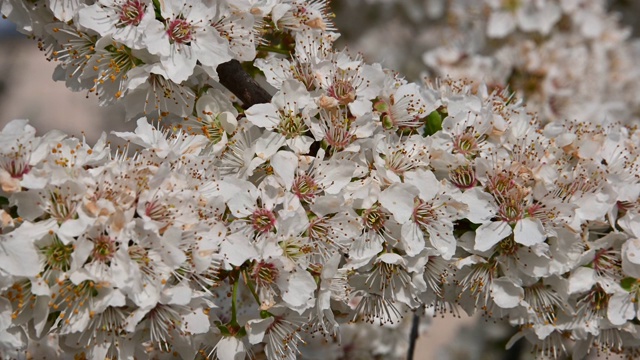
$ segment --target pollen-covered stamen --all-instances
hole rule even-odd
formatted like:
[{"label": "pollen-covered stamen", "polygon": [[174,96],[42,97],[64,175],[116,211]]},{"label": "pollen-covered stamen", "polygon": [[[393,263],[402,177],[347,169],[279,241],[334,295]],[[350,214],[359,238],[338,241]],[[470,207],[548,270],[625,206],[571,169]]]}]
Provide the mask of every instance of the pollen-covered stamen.
[{"label": "pollen-covered stamen", "polygon": [[582,324],[607,318],[607,312],[609,301],[611,295],[606,293],[606,291],[599,285],[595,285],[589,292],[584,295],[577,301],[576,308],[577,310],[574,316],[574,322]]},{"label": "pollen-covered stamen", "polygon": [[524,218],[525,214],[525,210],[523,204],[515,199],[508,199],[505,201],[500,203],[498,209],[498,216],[501,220],[513,225],[518,221]]},{"label": "pollen-covered stamen", "polygon": [[145,215],[152,220],[160,222],[169,222],[171,215],[170,208],[156,200],[145,203]]},{"label": "pollen-covered stamen", "polygon": [[83,33],[74,29],[69,29],[64,27],[62,28],[53,28],[52,31],[59,33],[68,38],[66,43],[62,44],[60,49],[51,51],[51,55],[48,60],[60,61],[67,69],[69,76],[72,77],[82,73],[86,65],[95,53],[95,48],[96,38]]},{"label": "pollen-covered stamen", "polygon": [[416,198],[414,202],[414,209],[412,214],[412,218],[414,222],[420,226],[424,230],[426,230],[427,226],[437,220],[438,217],[436,212],[436,208],[433,207],[432,204],[426,202],[418,198]]},{"label": "pollen-covered stamen", "polygon": [[[192,101],[192,95],[187,88],[166,79],[161,75],[151,73],[149,76],[148,81],[150,89],[145,100],[144,113],[148,113],[148,105],[152,104],[155,111],[165,111],[172,108],[177,104],[186,104],[187,108]],[[161,113],[162,117],[167,114]],[[153,94],[153,100],[151,97]]]},{"label": "pollen-covered stamen", "polygon": [[138,245],[133,245],[128,248],[128,253],[131,260],[135,262],[139,268],[144,281],[151,281],[156,279],[157,275],[154,269],[152,261],[147,250],[143,248]]},{"label": "pollen-covered stamen", "polygon": [[563,358],[563,355],[567,354],[567,348],[564,342],[572,336],[569,332],[564,332],[554,331],[544,338],[533,343],[532,353],[544,358],[555,359]]},{"label": "pollen-covered stamen", "polygon": [[401,177],[404,173],[413,169],[417,166],[417,161],[414,160],[407,151],[403,149],[398,150],[394,151],[389,155],[384,157],[385,167]]},{"label": "pollen-covered stamen", "polygon": [[300,115],[290,110],[288,111],[280,111],[280,121],[278,125],[277,129],[279,133],[285,136],[285,138],[290,139],[303,135],[308,129],[306,124]]},{"label": "pollen-covered stamen", "polygon": [[216,144],[222,140],[225,133],[224,128],[218,116],[213,117],[213,113],[209,112],[204,114],[206,118],[212,120],[205,120],[201,118],[196,119],[202,124],[201,128],[202,132],[209,140],[212,144]]},{"label": "pollen-covered stamen", "polygon": [[384,261],[380,260],[376,263],[365,281],[369,288],[385,298],[395,299],[396,294],[403,288],[407,287],[407,285],[411,283],[411,278],[402,264],[390,263]]},{"label": "pollen-covered stamen", "polygon": [[6,157],[2,157],[0,160],[0,168],[4,169],[12,178],[17,179],[22,179],[22,177],[30,171],[31,167],[29,164],[28,156],[24,152],[23,146],[18,144],[18,150],[11,154]]},{"label": "pollen-covered stamen", "polygon": [[59,326],[63,327],[68,326],[77,320],[82,321],[84,315],[90,312],[92,305],[92,299],[98,295],[98,291],[101,287],[101,285],[88,280],[76,285],[71,282],[72,281],[68,279],[59,281],[57,285],[57,293],[53,295],[49,305],[51,314],[60,311],[55,326]]},{"label": "pollen-covered stamen", "polygon": [[595,253],[592,266],[598,276],[606,278],[610,280],[618,281],[622,279],[624,276],[622,269],[622,260],[620,251],[612,248],[606,248],[604,249],[600,249]]},{"label": "pollen-covered stamen", "polygon": [[49,192],[49,201],[48,212],[53,218],[57,220],[61,223],[71,219],[76,216],[76,211],[77,203],[70,198],[70,196],[63,194],[60,190],[56,189]]},{"label": "pollen-covered stamen", "polygon": [[529,309],[535,314],[539,323],[546,325],[554,324],[556,320],[556,309],[560,309],[563,308],[563,301],[557,293],[552,287],[540,283],[524,288],[524,300],[529,305]]},{"label": "pollen-covered stamen", "polygon": [[510,257],[515,257],[517,261],[517,252],[522,246],[516,242],[513,234],[511,234],[501,241],[500,240],[499,246],[496,248],[500,255]]},{"label": "pollen-covered stamen", "polygon": [[336,79],[327,91],[328,95],[336,99],[340,105],[347,105],[355,100],[356,96],[356,92],[354,86],[348,81],[340,79]]},{"label": "pollen-covered stamen", "polygon": [[71,262],[71,255],[73,252],[73,245],[71,244],[66,245],[55,236],[54,236],[51,244],[41,249],[41,253],[44,255],[45,261],[45,271],[61,271],[63,272],[69,270]]},{"label": "pollen-covered stamen", "polygon": [[268,359],[292,359],[297,358],[300,354],[298,347],[299,342],[304,343],[299,333],[304,320],[297,321],[288,319],[281,316],[275,316],[274,320],[265,332],[266,342],[265,352]]},{"label": "pollen-covered stamen", "polygon": [[36,300],[38,298],[32,292],[32,286],[30,280],[25,280],[14,283],[6,292],[4,296],[11,302],[13,311],[11,317],[15,324],[19,324],[32,318]]},{"label": "pollen-covered stamen", "polygon": [[424,109],[420,108],[413,96],[404,96],[397,100],[394,95],[391,95],[389,99],[390,107],[389,112],[385,114],[388,118],[382,120],[385,127],[389,129],[396,127],[402,129],[412,129],[417,128],[423,125],[423,123],[420,118],[424,111]]},{"label": "pollen-covered stamen", "polygon": [[174,341],[171,332],[175,331],[182,333],[180,329],[182,320],[180,314],[177,309],[170,305],[157,304],[152,310],[148,312],[143,321],[148,321],[148,326],[151,343],[159,349],[159,350],[169,352],[171,349],[171,343]]},{"label": "pollen-covered stamen", "polygon": [[181,18],[176,18],[170,22],[167,29],[167,33],[169,37],[171,43],[186,44],[190,43],[193,40],[195,31],[193,25],[186,20]]},{"label": "pollen-covered stamen", "polygon": [[147,5],[137,0],[129,0],[122,4],[116,6],[118,10],[119,16],[119,22],[115,25],[118,27],[132,26],[136,26],[140,24],[144,15]]},{"label": "pollen-covered stamen", "polygon": [[100,235],[93,239],[94,245],[91,255],[93,260],[98,262],[107,263],[114,257],[117,250],[117,244],[115,240],[106,235]]},{"label": "pollen-covered stamen", "polygon": [[138,65],[141,61],[133,56],[130,49],[114,42],[114,43],[97,52],[92,61],[93,69],[98,75],[94,80],[94,87],[89,90],[91,92],[96,92],[98,96],[103,97],[102,93],[105,89],[104,87],[113,84],[118,84],[118,88],[113,95],[116,99],[124,96],[124,82],[127,78],[127,72]]},{"label": "pollen-covered stamen", "polygon": [[313,253],[313,249],[307,241],[306,242],[307,238],[292,236],[278,243],[283,250],[283,255],[288,258],[295,262],[299,259],[304,258]]},{"label": "pollen-covered stamen", "polygon": [[493,280],[497,275],[497,263],[493,262],[488,262],[486,263],[480,263],[472,265],[470,270],[461,280],[455,281],[456,285],[460,287],[459,298],[465,293],[468,293],[471,298],[475,299],[476,308],[489,312],[488,305],[491,304],[491,296],[490,291]]},{"label": "pollen-covered stamen", "polygon": [[513,180],[514,176],[508,172],[504,171],[489,177],[487,187],[487,191],[495,196],[496,198],[505,197],[511,192],[517,188],[517,183]]},{"label": "pollen-covered stamen", "polygon": [[259,288],[260,287],[270,286],[275,283],[279,275],[279,271],[277,267],[272,263],[261,261],[254,264],[250,274],[251,278]]},{"label": "pollen-covered stamen", "polygon": [[275,294],[274,286],[279,277],[280,273],[279,269],[277,268],[275,264],[263,260],[254,263],[251,269],[249,276],[256,286],[256,290],[262,304],[266,306],[271,306],[274,302],[273,298]]},{"label": "pollen-covered stamen", "polygon": [[474,133],[474,127],[468,127],[463,133],[455,135],[453,141],[453,153],[457,153],[461,154],[467,158],[473,158],[479,153],[482,143],[486,141],[486,135],[482,135]]},{"label": "pollen-covered stamen", "polygon": [[475,171],[471,166],[461,166],[449,172],[449,180],[457,187],[461,189],[468,189],[472,188],[477,185],[477,180],[476,176]]},{"label": "pollen-covered stamen", "polygon": [[300,200],[308,203],[312,202],[315,197],[320,193],[320,187],[315,181],[313,177],[307,174],[303,174],[295,176],[292,186],[292,191]]},{"label": "pollen-covered stamen", "polygon": [[365,210],[362,214],[362,218],[363,224],[366,228],[378,233],[383,231],[388,216],[382,211],[378,205],[375,205],[370,208]]},{"label": "pollen-covered stamen", "polygon": [[293,59],[293,63],[290,68],[293,74],[293,77],[303,83],[308,91],[316,90],[315,80],[316,82],[316,77],[313,69],[310,63],[305,62],[301,62],[297,59]]},{"label": "pollen-covered stamen", "polygon": [[276,222],[276,218],[274,214],[271,210],[264,208],[258,208],[252,213],[251,217],[252,225],[254,230],[260,233],[266,233],[274,229]]},{"label": "pollen-covered stamen", "polygon": [[369,294],[365,294],[360,300],[355,310],[355,314],[352,321],[355,321],[359,318],[364,321],[373,324],[377,319],[381,325],[389,323],[392,324],[402,318],[402,315],[395,305],[395,301],[376,294],[371,293]]},{"label": "pollen-covered stamen", "polygon": [[308,233],[310,242],[314,248],[318,258],[325,262],[333,255],[339,251],[343,250],[346,251],[346,245],[338,243],[335,238],[339,231],[339,229],[335,229],[327,217],[309,219]]}]

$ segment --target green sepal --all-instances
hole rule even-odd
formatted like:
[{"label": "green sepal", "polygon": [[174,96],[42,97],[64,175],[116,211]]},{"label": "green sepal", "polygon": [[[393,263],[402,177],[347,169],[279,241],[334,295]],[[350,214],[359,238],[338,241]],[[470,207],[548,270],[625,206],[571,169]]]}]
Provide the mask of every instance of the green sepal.
[{"label": "green sepal", "polygon": [[627,291],[631,291],[634,284],[635,285],[638,281],[638,279],[632,277],[629,277],[622,279],[620,282],[621,287],[625,290]]},{"label": "green sepal", "polygon": [[431,136],[438,131],[442,129],[442,121],[443,117],[441,113],[437,110],[435,110],[428,115],[425,119],[425,125],[423,135],[423,137]]}]

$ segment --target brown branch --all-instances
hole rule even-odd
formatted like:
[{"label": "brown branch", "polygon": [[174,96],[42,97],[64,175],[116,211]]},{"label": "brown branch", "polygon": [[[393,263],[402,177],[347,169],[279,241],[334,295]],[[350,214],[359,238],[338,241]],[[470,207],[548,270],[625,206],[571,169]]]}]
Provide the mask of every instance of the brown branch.
[{"label": "brown branch", "polygon": [[219,82],[229,90],[241,100],[245,109],[250,107],[255,104],[268,103],[271,101],[272,96],[253,79],[243,68],[239,61],[235,60],[231,60],[231,61],[221,64],[217,67],[217,71],[219,78]]}]

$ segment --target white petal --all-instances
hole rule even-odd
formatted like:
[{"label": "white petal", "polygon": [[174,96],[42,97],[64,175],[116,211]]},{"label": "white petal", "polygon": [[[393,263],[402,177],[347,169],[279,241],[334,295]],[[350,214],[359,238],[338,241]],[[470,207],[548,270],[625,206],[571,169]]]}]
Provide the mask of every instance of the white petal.
[{"label": "white petal", "polygon": [[401,233],[401,237],[406,252],[408,256],[412,257],[417,255],[424,249],[425,245],[424,234],[420,229],[418,225],[413,222],[407,222],[402,224]]},{"label": "white petal", "polygon": [[271,130],[278,126],[280,119],[279,119],[276,106],[271,103],[265,103],[263,104],[255,104],[245,111],[245,115],[250,122],[259,127],[265,128]]},{"label": "white petal", "polygon": [[501,308],[508,309],[516,307],[524,297],[524,290],[519,286],[514,283],[511,279],[503,277],[504,278],[495,279],[491,284],[491,295],[495,303]]},{"label": "white petal", "polygon": [[254,345],[262,342],[266,331],[271,325],[275,319],[274,317],[269,317],[265,319],[253,320],[248,321],[246,326],[249,343]]},{"label": "white petal", "polygon": [[417,195],[417,189],[410,185],[399,183],[394,183],[380,194],[379,199],[380,203],[391,212],[398,223],[402,224],[408,221],[412,217],[414,206],[414,200]]},{"label": "white petal", "polygon": [[579,293],[589,291],[596,282],[596,277],[595,270],[590,268],[584,267],[579,267],[570,275],[569,280],[569,294]]},{"label": "white petal", "polygon": [[280,177],[283,181],[285,185],[286,189],[291,189],[294,179],[298,163],[298,157],[294,153],[287,151],[279,151],[271,158],[271,164],[273,168],[275,174]]},{"label": "white petal", "polygon": [[622,246],[621,250],[622,264],[622,268],[625,274],[636,278],[640,278],[640,239],[628,239]]},{"label": "white petal", "polygon": [[241,341],[234,337],[230,336],[221,338],[216,347],[216,353],[217,357],[221,360],[241,360],[245,359],[246,355],[246,350],[244,345]]},{"label": "white petal", "polygon": [[542,224],[539,219],[531,218],[525,218],[518,221],[514,229],[514,238],[515,242],[522,244],[526,246],[530,246],[538,244],[544,242],[546,238],[545,232]]},{"label": "white petal", "polygon": [[632,320],[636,315],[635,307],[634,303],[630,301],[630,295],[627,293],[618,293],[613,295],[610,299],[608,303],[607,313],[607,317],[612,324],[617,326],[624,325],[628,320]]},{"label": "white petal", "polygon": [[506,222],[500,221],[489,222],[491,223],[482,224],[476,231],[475,241],[476,241],[474,249],[480,251],[486,251],[488,250],[503,239],[508,236],[512,233],[512,229]]},{"label": "white petal", "polygon": [[301,314],[306,310],[314,306],[314,293],[317,287],[313,276],[306,271],[302,270],[298,270],[290,274],[288,278],[278,281],[278,284],[282,292],[282,300],[293,310]]},{"label": "white petal", "polygon": [[12,232],[0,236],[0,269],[11,275],[18,276],[34,277],[40,273],[40,269],[39,252],[33,243],[47,234],[56,225],[50,222],[35,224],[24,222],[21,226]]},{"label": "white petal", "polygon": [[434,172],[419,169],[418,170],[407,172],[405,175],[405,182],[414,186],[419,189],[419,196],[422,200],[429,201],[433,199],[441,190],[441,185],[433,173]]},{"label": "white petal", "polygon": [[202,308],[196,308],[188,314],[183,316],[183,330],[191,334],[202,334],[208,332],[210,328],[209,316],[204,313]]},{"label": "white petal", "polygon": [[242,265],[248,259],[256,258],[258,254],[254,247],[251,244],[249,239],[238,233],[236,233],[229,236],[221,242],[220,248],[220,252],[231,265],[238,266]]}]

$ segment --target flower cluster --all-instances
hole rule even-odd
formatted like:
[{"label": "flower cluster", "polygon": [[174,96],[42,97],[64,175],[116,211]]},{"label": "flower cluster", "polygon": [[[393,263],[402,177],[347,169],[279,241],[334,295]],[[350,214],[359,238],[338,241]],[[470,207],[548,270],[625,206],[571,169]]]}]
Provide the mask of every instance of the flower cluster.
[{"label": "flower cluster", "polygon": [[[366,24],[358,22],[360,39],[358,45],[364,52],[381,59],[391,60],[395,67],[416,75],[425,72],[430,76],[448,77],[486,83],[491,88],[507,88],[526,100],[529,110],[537,112],[542,122],[576,119],[597,123],[608,117],[636,123],[639,104],[637,96],[640,73],[636,65],[640,60],[640,41],[630,38],[631,30],[620,26],[619,17],[607,11],[612,0],[481,0],[477,1],[461,0],[411,0],[405,1],[386,1],[396,6],[377,13],[383,19]],[[380,41],[391,43],[394,49],[392,53],[379,46]],[[413,54],[413,60],[405,60],[406,54]],[[360,0],[361,6],[374,0]],[[371,29],[362,35],[362,27]]]},{"label": "flower cluster", "polygon": [[[39,39],[41,47],[61,63],[58,72],[73,89],[90,89],[107,102],[125,99],[135,115],[152,109],[156,114],[138,118],[135,132],[113,133],[131,145],[113,154],[104,134],[95,146],[55,131],[39,137],[24,119],[11,122],[0,133],[0,349],[5,357],[135,358],[207,358],[236,359],[264,355],[269,359],[402,357],[408,314],[460,312],[507,319],[518,331],[511,343],[525,336],[541,355],[556,356],[571,352],[578,359],[594,348],[635,355],[639,349],[640,245],[640,133],[625,120],[601,119],[597,123],[574,121],[542,123],[507,91],[464,81],[408,82],[395,73],[334,48],[335,35],[324,1],[98,1],[4,1],[1,12]],[[267,103],[241,104],[218,83],[218,66],[232,60],[246,60],[276,91]]]}]

